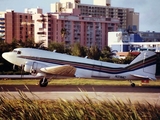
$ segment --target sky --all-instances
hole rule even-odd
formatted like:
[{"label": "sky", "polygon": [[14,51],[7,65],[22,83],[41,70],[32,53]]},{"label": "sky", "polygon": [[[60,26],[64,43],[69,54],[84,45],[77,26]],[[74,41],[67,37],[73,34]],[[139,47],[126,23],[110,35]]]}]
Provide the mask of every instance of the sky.
[{"label": "sky", "polygon": [[[140,22],[139,25],[139,30],[142,31],[151,31],[160,32],[160,0],[111,0],[111,6],[116,7],[133,8],[134,8],[134,11],[140,13],[140,17],[139,18]],[[59,0],[0,0],[0,11],[4,11],[7,9],[12,9],[16,11],[17,12],[24,12],[24,9],[27,8],[34,8],[39,7],[43,9],[43,13],[51,12],[50,11],[50,4],[52,3],[59,2]],[[81,0],[81,3],[88,4],[93,4],[93,0]]]}]

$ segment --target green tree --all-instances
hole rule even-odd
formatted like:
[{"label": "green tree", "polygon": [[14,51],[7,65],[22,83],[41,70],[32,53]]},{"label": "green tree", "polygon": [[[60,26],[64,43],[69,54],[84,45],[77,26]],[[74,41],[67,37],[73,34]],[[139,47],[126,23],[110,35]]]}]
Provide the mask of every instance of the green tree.
[{"label": "green tree", "polygon": [[27,39],[24,43],[24,47],[36,47],[36,45],[33,39]]},{"label": "green tree", "polygon": [[87,50],[87,54],[88,58],[96,60],[99,60],[101,55],[101,52],[97,46],[93,46]]},{"label": "green tree", "polygon": [[11,47],[12,50],[18,47],[18,43],[17,39],[14,38],[12,41],[11,45],[10,43]]},{"label": "green tree", "polygon": [[12,44],[5,43],[4,41],[0,41],[0,74],[2,74],[6,71],[12,70],[12,67],[13,65],[4,59],[3,60],[2,54],[5,52],[11,51],[12,50],[11,45]]},{"label": "green tree", "polygon": [[160,75],[160,53],[157,53],[157,57],[156,70],[156,75]]},{"label": "green tree", "polygon": [[86,47],[82,46],[81,46],[79,42],[75,42],[77,43],[73,44],[71,51],[71,55],[82,57],[85,57],[86,55]]},{"label": "green tree", "polygon": [[133,55],[129,52],[127,56],[124,60],[123,64],[130,64],[131,60],[132,62],[133,60],[136,56]]},{"label": "green tree", "polygon": [[51,42],[48,47],[49,50],[52,51],[56,50],[56,52],[61,53],[65,53],[65,44],[64,43],[52,42]]},{"label": "green tree", "polygon": [[112,53],[111,48],[108,46],[104,47],[104,48],[101,52],[100,60],[103,61],[109,62],[113,62],[112,59],[112,55],[113,57],[114,53]]}]

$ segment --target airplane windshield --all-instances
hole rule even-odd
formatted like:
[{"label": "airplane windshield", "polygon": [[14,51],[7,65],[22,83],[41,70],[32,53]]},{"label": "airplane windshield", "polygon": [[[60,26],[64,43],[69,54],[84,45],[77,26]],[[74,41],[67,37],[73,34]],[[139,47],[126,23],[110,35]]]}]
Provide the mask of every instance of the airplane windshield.
[{"label": "airplane windshield", "polygon": [[21,51],[13,50],[13,52],[18,53],[16,54],[21,54]]},{"label": "airplane windshield", "polygon": [[14,50],[12,51],[17,53],[17,50]]}]

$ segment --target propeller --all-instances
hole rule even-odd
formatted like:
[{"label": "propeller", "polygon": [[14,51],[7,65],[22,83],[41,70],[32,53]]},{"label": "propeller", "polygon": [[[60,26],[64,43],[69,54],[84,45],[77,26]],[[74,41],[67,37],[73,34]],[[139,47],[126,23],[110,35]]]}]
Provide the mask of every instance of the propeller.
[{"label": "propeller", "polygon": [[24,67],[25,65],[22,64],[21,67],[21,79],[23,77]]},{"label": "propeller", "polygon": [[13,66],[13,70],[15,70],[15,65],[16,67],[15,63]]}]

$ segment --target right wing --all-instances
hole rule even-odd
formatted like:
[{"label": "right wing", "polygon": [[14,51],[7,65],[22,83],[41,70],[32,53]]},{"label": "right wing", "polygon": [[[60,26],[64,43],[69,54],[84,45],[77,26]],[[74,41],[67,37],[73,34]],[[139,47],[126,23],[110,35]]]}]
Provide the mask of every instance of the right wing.
[{"label": "right wing", "polygon": [[45,67],[40,69],[41,71],[45,73],[57,75],[64,76],[74,76],[75,72],[76,72],[76,68],[72,66],[68,65],[59,65],[57,66]]}]

